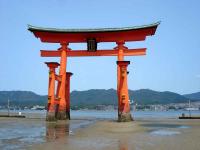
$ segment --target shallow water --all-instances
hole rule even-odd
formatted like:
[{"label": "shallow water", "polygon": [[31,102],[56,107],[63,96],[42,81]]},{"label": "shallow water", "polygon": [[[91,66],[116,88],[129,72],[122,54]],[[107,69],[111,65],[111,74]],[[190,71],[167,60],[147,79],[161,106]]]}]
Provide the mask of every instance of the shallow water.
[{"label": "shallow water", "polygon": [[44,123],[38,123],[30,124],[26,122],[14,121],[2,121],[1,119],[0,132],[0,149],[10,150],[15,149],[23,149],[28,145],[45,142],[44,140],[45,130]]},{"label": "shallow water", "polygon": [[[178,118],[183,112],[185,115],[189,115],[188,112],[188,111],[181,110],[179,111],[137,111],[135,112],[131,111],[132,116],[136,119],[145,118]],[[90,118],[107,119],[113,119],[117,120],[117,111],[111,110],[113,111],[105,111],[87,110],[79,110],[77,111],[71,111],[71,117],[74,118],[86,118],[84,117]],[[194,111],[193,110],[192,115],[200,115],[200,111]]]},{"label": "shallow water", "polygon": [[1,119],[0,122],[1,122],[0,127],[0,149],[7,150],[26,149],[26,147],[35,144],[54,141],[58,139],[63,138],[70,136],[73,136],[76,129],[83,128],[90,125],[91,124],[95,122],[93,121],[88,120],[84,121],[83,120],[79,121],[79,120],[70,121],[70,123],[46,123],[45,121],[39,120],[28,120],[22,119],[24,120],[18,119],[14,119],[9,118],[5,119]]},{"label": "shallow water", "polygon": [[[98,111],[96,110],[76,110],[78,111],[71,110],[71,118],[81,118],[86,119],[84,118],[97,119],[112,119],[116,120],[117,118],[117,110]],[[189,115],[188,111],[181,110],[179,111],[137,111],[135,112],[131,111],[132,115],[135,119],[146,118],[178,118],[183,112],[185,115]],[[24,115],[29,118],[33,118],[33,116],[37,117],[38,118],[45,118],[46,114],[46,111],[44,110],[20,110],[21,113],[22,111],[22,115]],[[192,111],[191,114],[192,116],[199,115],[200,115],[200,110],[196,111]],[[12,110],[9,112],[17,114],[19,113],[19,110]],[[1,113],[7,114],[7,110],[0,110],[0,114]]]}]

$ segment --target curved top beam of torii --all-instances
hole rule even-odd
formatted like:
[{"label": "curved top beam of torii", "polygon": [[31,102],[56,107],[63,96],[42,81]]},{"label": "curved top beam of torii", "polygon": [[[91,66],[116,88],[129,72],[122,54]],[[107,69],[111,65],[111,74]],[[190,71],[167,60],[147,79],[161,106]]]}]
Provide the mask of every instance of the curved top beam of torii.
[{"label": "curved top beam of torii", "polygon": [[[95,43],[104,42],[115,42],[119,45],[114,49],[108,50],[100,50],[96,49],[92,51],[84,50],[72,50],[68,49],[67,56],[70,57],[75,57],[96,56],[118,56],[119,54],[118,48],[119,48],[120,43],[122,44],[123,54],[125,56],[132,56],[145,55],[146,53],[146,48],[130,49],[126,48],[128,47],[123,46],[124,42],[129,41],[141,41],[145,40],[146,36],[154,35],[158,25],[160,24],[160,22],[156,22],[148,25],[130,27],[120,28],[106,28],[84,29],[66,29],[48,28],[38,27],[29,25],[27,30],[31,31],[38,39],[39,37],[42,42],[53,43],[79,43],[88,42],[88,38],[89,39],[95,40]],[[57,50],[41,50],[41,56],[44,57],[60,57],[61,55],[61,51]]]},{"label": "curved top beam of torii", "polygon": [[88,37],[89,38],[95,38],[97,42],[107,42],[128,41],[141,41],[145,40],[146,36],[154,35],[158,25],[160,24],[160,22],[156,22],[148,25],[137,26],[120,28],[104,28],[84,29],[68,29],[48,28],[38,27],[30,25],[28,25],[28,30],[32,32],[38,39],[39,37],[42,42],[55,43],[59,43],[63,42],[72,43],[80,43],[87,42]]}]

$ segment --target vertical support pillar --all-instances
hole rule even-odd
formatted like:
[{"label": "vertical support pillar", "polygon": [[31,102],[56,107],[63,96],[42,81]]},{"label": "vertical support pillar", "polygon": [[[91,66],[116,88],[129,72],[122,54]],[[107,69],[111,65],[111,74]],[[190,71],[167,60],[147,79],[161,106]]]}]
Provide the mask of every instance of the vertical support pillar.
[{"label": "vertical support pillar", "polygon": [[[117,61],[123,61],[124,59],[124,52],[123,52],[126,47],[124,46],[125,42],[124,41],[121,41],[117,42],[117,44],[118,45],[115,49],[119,50],[118,51],[118,56]],[[120,75],[119,77],[120,74],[119,71],[120,73],[119,67],[117,64],[117,83],[120,83],[119,82],[120,77],[119,79]],[[118,91],[119,85],[117,84],[117,93],[119,93],[119,89]]]},{"label": "vertical support pillar", "polygon": [[[117,60],[119,61],[123,61],[124,59],[124,53],[123,53],[125,46],[124,47],[125,42],[123,41],[118,41],[117,43],[116,41],[117,47],[113,48],[117,50],[118,50],[118,56]],[[117,67],[117,95],[119,98],[119,90],[120,76],[120,70],[118,64]],[[119,115],[119,106],[118,108],[118,117]],[[118,106],[120,102],[118,98]]]},{"label": "vertical support pillar", "polygon": [[70,72],[66,72],[66,96],[65,94],[66,98],[66,111],[67,119],[71,120],[70,119],[70,77],[74,74]]},{"label": "vertical support pillar", "polygon": [[46,62],[46,63],[49,68],[49,81],[48,94],[48,98],[47,113],[46,120],[49,121],[54,121],[56,120],[55,115],[55,104],[54,106],[55,100],[55,75],[56,77],[55,72],[55,67],[56,69],[59,65],[58,63],[54,62]]},{"label": "vertical support pillar", "polygon": [[58,88],[60,88],[56,91],[59,92],[55,95],[58,95],[59,104],[57,110],[58,108],[58,110],[56,118],[59,120],[65,120],[67,119],[66,112],[66,95],[65,97],[66,91],[66,73],[67,57],[67,51],[69,50],[67,46],[68,46],[68,43],[63,42],[62,44],[61,42],[61,46],[60,51],[61,51],[60,68],[59,75],[61,80],[58,84]]},{"label": "vertical support pillar", "polygon": [[118,91],[119,89],[118,94],[118,108],[119,112],[118,113],[118,121],[121,122],[126,122],[131,121],[133,120],[130,112],[129,96],[128,92],[127,77],[128,72],[127,74],[127,67],[130,63],[130,61],[117,61],[117,63],[119,70],[119,77],[118,86],[119,84]]},{"label": "vertical support pillar", "polygon": [[118,121],[123,122],[127,121],[131,121],[133,120],[130,113],[129,97],[128,93],[127,80],[127,67],[130,62],[128,62],[124,61],[124,50],[128,48],[124,46],[125,42],[123,41],[119,41],[115,43],[117,43],[117,47],[115,49],[119,50],[118,51],[117,71],[117,87],[118,105]]}]

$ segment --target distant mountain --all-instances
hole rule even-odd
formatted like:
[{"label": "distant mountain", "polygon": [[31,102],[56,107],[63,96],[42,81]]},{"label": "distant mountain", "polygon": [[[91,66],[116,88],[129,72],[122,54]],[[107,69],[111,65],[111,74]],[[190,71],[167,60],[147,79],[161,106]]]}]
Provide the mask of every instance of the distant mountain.
[{"label": "distant mountain", "polygon": [[[117,105],[118,102],[117,97],[116,90],[114,89],[107,89],[109,90],[101,89],[90,89],[92,90],[80,91],[72,91],[70,96],[71,98],[71,106],[82,106],[107,105]],[[131,99],[139,104],[159,104],[178,103],[186,102],[188,101],[188,97],[183,96],[179,94],[167,91],[163,92],[154,91],[149,89],[143,89],[139,90],[129,90],[130,101]],[[0,91],[0,105],[7,105],[7,101],[9,98],[11,105],[29,106],[36,105],[46,105],[47,101],[47,96],[43,96],[35,94],[34,92],[26,91]],[[189,99],[193,100],[194,97],[197,101],[196,97],[199,94],[188,94],[185,96],[192,96],[190,95],[196,96]]]},{"label": "distant mountain", "polygon": [[90,89],[92,90],[82,91],[72,91],[70,97],[71,95],[71,104],[74,105],[102,105],[100,104],[107,105],[113,105],[111,104],[117,105],[118,101],[117,102],[117,97],[116,90],[112,89],[104,90],[106,89]]},{"label": "distant mountain", "polygon": [[197,93],[185,94],[184,96],[189,99],[200,100],[200,92],[195,92]]},{"label": "distant mountain", "polygon": [[167,91],[163,92],[159,92],[147,89],[140,89],[142,90],[131,91],[131,90],[129,91],[130,99],[133,100],[139,104],[162,104],[175,103],[179,103],[186,102],[187,99],[183,96],[179,94]]},{"label": "distant mountain", "polygon": [[[71,94],[71,103],[74,105],[81,105],[86,104],[91,105],[98,105],[102,104],[107,105],[112,104],[117,105],[117,97],[116,90],[112,89],[107,90],[95,89],[97,90],[79,91],[73,91]],[[142,90],[137,90],[135,91],[129,90],[130,101],[131,99],[139,104],[162,104],[175,103],[179,103],[186,102],[187,100],[185,97],[176,93],[165,91],[167,92],[159,92],[147,89],[140,89]]]},{"label": "distant mountain", "polygon": [[0,91],[0,105],[7,105],[8,99],[10,100],[10,104],[13,105],[27,106],[32,105],[45,105],[46,103],[47,96],[42,96],[38,95],[33,92],[29,91]]}]

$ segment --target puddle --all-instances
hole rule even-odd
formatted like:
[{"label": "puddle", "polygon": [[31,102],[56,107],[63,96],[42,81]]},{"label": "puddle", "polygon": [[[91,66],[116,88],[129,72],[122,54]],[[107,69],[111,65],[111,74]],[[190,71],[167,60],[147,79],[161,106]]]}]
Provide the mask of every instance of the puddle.
[{"label": "puddle", "polygon": [[190,126],[187,126],[175,124],[143,124],[142,126],[146,127],[155,128],[174,128],[183,129],[190,128]]},{"label": "puddle", "polygon": [[180,129],[186,129],[190,128],[190,126],[186,126],[183,125],[178,127]]},{"label": "puddle", "polygon": [[153,131],[149,134],[154,135],[166,136],[170,136],[180,134],[180,132],[178,131],[162,130],[157,130]]},{"label": "puddle", "polygon": [[143,124],[142,126],[151,128],[150,129],[150,133],[151,135],[164,136],[171,136],[181,134],[181,131],[173,131],[173,129],[187,129],[191,127],[189,126],[182,125],[176,124],[157,124],[151,123],[153,124]]}]

